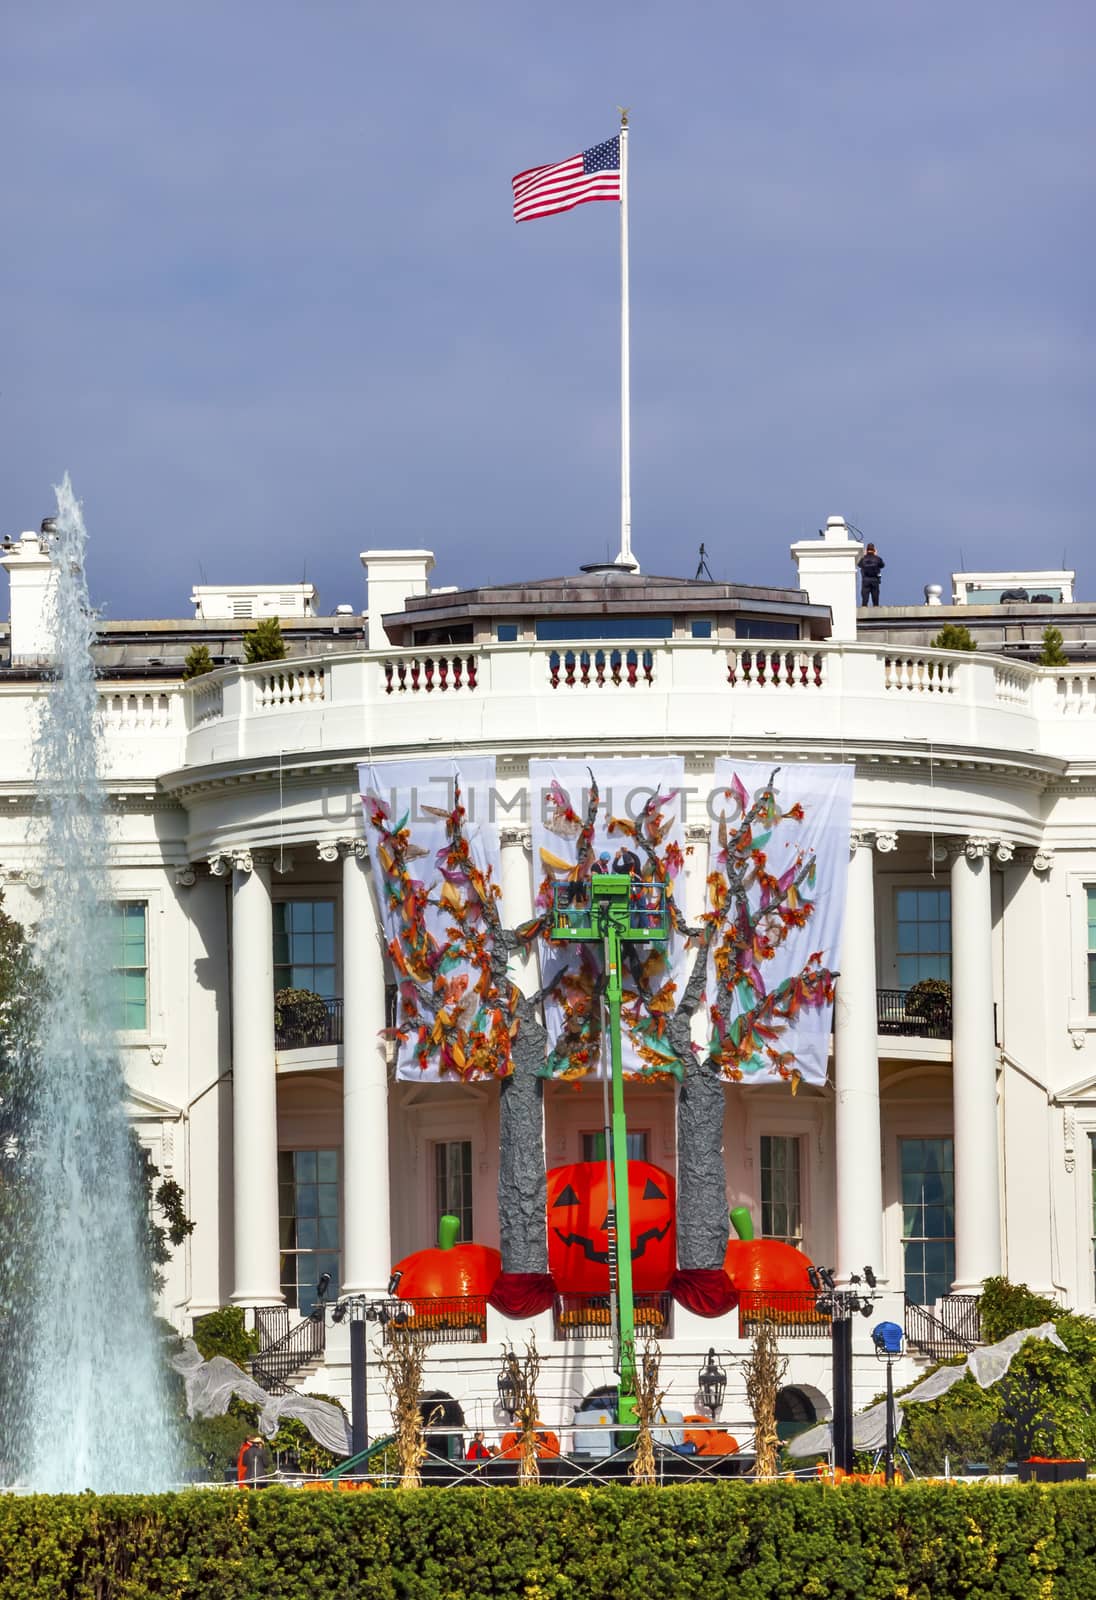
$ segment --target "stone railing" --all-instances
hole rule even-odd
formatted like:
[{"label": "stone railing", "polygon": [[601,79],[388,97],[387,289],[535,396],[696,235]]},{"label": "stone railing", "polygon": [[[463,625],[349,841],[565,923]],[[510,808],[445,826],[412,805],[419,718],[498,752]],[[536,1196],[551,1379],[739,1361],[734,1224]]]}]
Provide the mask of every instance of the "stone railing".
[{"label": "stone railing", "polygon": [[769,748],[787,739],[803,750],[828,747],[995,751],[1021,758],[1090,759],[1096,755],[1096,672],[1032,668],[985,654],[851,644],[673,640],[590,644],[501,644],[334,654],[318,659],[227,669],[183,687],[188,731],[186,765],[201,765],[234,756],[260,759],[287,747],[286,714],[297,718],[290,741],[294,749],[416,748],[454,743],[499,749],[578,750],[604,741],[666,739],[693,749],[733,739],[738,749]]},{"label": "stone railing", "polygon": [[103,729],[108,733],[167,731],[181,727],[181,707],[178,696],[165,690],[121,689],[112,687],[100,690],[99,715]]}]

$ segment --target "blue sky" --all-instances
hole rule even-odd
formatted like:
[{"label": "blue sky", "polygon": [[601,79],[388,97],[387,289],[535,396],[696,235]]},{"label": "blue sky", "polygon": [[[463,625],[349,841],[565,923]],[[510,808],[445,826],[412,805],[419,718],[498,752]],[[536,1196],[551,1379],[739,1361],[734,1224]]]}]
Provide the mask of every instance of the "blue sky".
[{"label": "blue sky", "polygon": [[574,570],[619,545],[619,267],[616,206],[603,203],[516,227],[510,215],[510,175],[611,136],[619,102],[632,106],[631,191],[634,545],[646,571],[692,574],[702,539],[717,578],[791,583],[787,546],[840,511],[876,541],[887,561],[883,599],[910,603],[956,567],[1075,564],[1081,596],[1096,597],[1090,529],[1096,494],[1093,253],[1096,242],[1096,11],[1079,3],[686,0],[662,4],[344,3],[340,0],[99,0],[95,3],[9,6],[0,31],[0,109],[7,155],[0,278],[0,532],[38,525],[66,468],[86,506],[93,594],[111,617],[186,615],[193,582],[314,580],[325,606],[364,603],[360,549],[414,544],[436,551],[436,583],[512,580]]}]

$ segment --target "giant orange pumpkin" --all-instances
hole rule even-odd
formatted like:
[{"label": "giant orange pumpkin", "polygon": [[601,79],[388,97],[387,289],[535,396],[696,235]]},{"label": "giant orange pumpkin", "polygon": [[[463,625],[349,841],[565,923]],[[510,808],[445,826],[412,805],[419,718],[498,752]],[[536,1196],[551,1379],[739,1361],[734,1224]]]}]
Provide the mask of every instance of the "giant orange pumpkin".
[{"label": "giant orange pumpkin", "polygon": [[[583,1162],[550,1169],[547,1174],[548,1268],[560,1293],[597,1294],[609,1292],[609,1241],[608,1237],[609,1185],[605,1162]],[[642,1294],[665,1290],[675,1267],[676,1251],[674,1179],[666,1172],[644,1161],[628,1162],[633,1289]]]},{"label": "giant orange pumpkin", "polygon": [[439,1246],[412,1252],[393,1267],[393,1280],[398,1276],[396,1292],[400,1298],[412,1300],[457,1297],[485,1297],[489,1295],[501,1270],[501,1256],[499,1250],[472,1243],[453,1243],[455,1229],[445,1227],[455,1219],[442,1218],[439,1224]]},{"label": "giant orange pumpkin", "polygon": [[[743,1207],[731,1211],[731,1220],[738,1237],[730,1240],[725,1252],[724,1269],[739,1295],[741,1305],[748,1311],[768,1310],[794,1316],[798,1321],[812,1314],[816,1295],[807,1276],[811,1261],[803,1252],[780,1240],[754,1237],[751,1219]],[[767,1303],[766,1293],[773,1298]]]}]

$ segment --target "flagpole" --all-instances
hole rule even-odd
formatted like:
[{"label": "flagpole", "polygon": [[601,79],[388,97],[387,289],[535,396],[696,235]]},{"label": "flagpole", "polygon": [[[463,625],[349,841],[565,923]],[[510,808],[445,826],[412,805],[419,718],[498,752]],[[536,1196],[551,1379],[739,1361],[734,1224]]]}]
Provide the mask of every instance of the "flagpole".
[{"label": "flagpole", "polygon": [[621,108],[620,142],[620,226],[621,248],[621,546],[617,564],[637,568],[631,549],[630,432],[630,340],[628,242],[628,109]]}]

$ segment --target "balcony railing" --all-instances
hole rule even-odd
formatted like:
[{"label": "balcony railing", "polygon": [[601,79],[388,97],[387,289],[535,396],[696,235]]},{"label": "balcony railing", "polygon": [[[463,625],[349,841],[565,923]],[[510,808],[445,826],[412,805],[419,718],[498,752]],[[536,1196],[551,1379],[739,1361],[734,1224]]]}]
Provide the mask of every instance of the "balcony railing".
[{"label": "balcony railing", "polygon": [[452,1296],[424,1299],[390,1299],[383,1303],[380,1318],[384,1331],[385,1343],[392,1343],[393,1330],[398,1329],[421,1335],[429,1343],[483,1343],[486,1339],[486,1299],[481,1296]]},{"label": "balcony railing", "polygon": [[[566,1341],[611,1338],[612,1310],[609,1296],[570,1294],[556,1296],[554,1308],[555,1338]],[[634,1323],[637,1339],[670,1337],[672,1331],[672,1297],[667,1293],[641,1293],[634,1296]]]},{"label": "balcony railing", "polygon": [[950,1039],[952,1035],[952,1018],[950,1002],[943,1000],[926,1015],[913,1015],[907,1009],[908,989],[878,989],[876,993],[877,1005],[877,1025],[879,1034],[936,1039]]},{"label": "balcony railing", "polygon": [[981,1342],[980,1298],[972,1295],[949,1295],[937,1301],[932,1306],[920,1305],[906,1298],[905,1311],[905,1331],[907,1344],[912,1349],[938,1361],[967,1354]]},{"label": "balcony railing", "polygon": [[770,1322],[783,1337],[820,1339],[829,1339],[831,1331],[831,1318],[828,1311],[819,1309],[816,1295],[809,1291],[784,1291],[750,1290],[742,1293],[739,1302],[739,1339],[750,1339],[761,1323]]},{"label": "balcony railing", "polygon": [[287,1050],[341,1045],[343,1041],[343,999],[326,999],[324,1003],[326,1010],[326,1021],[321,1021],[318,1016],[303,1023],[292,1016],[275,1029],[275,1047],[280,1050]]}]

